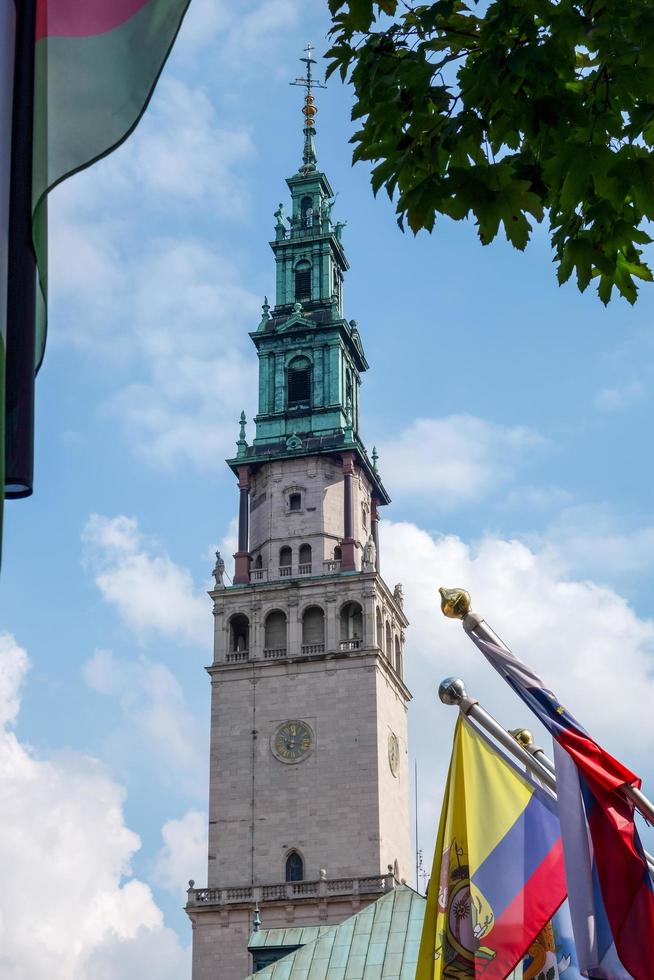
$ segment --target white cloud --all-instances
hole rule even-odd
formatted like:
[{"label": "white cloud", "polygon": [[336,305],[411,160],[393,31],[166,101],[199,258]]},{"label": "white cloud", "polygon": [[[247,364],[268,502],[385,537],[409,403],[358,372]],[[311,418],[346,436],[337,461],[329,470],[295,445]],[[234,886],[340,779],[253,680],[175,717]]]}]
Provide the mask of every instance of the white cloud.
[{"label": "white cloud", "polygon": [[[124,793],[97,761],[71,752],[45,758],[38,756],[5,727],[0,730],[0,770],[2,774],[2,806],[0,810],[0,864],[3,870],[0,891],[0,972],[4,980],[31,980],[45,976],[53,980],[123,980],[127,976],[147,975],[152,980],[172,980],[188,972],[189,958],[173,931],[166,927],[148,885],[131,877],[130,861],[140,846],[139,838],[125,825],[123,813]],[[28,665],[26,654],[9,634],[3,634],[0,643],[0,719],[14,720],[18,709],[18,691]],[[131,973],[130,963],[143,961],[147,954],[147,968],[143,974]]]},{"label": "white cloud", "polygon": [[26,651],[16,644],[15,638],[10,633],[2,632],[0,636],[0,724],[3,728],[15,722],[20,706],[19,692],[28,668],[28,660]]},{"label": "white cloud", "polygon": [[616,386],[602,388],[595,397],[594,406],[599,410],[605,412],[613,412],[625,410],[633,407],[643,400],[645,393],[644,385],[638,381],[632,381]]},{"label": "white cloud", "polygon": [[392,475],[393,485],[398,495],[428,498],[433,507],[443,509],[477,501],[486,494],[495,492],[513,479],[518,468],[544,444],[544,440],[533,430],[524,426],[505,427],[467,414],[438,419],[418,418],[398,436],[382,443],[380,447],[381,461],[385,472]]},{"label": "white cloud", "polygon": [[[438,586],[462,586],[471,592],[474,607],[522,659],[536,669],[572,712],[606,748],[637,770],[653,785],[654,714],[638,710],[638,737],[634,739],[634,710],[654,702],[652,655],[654,651],[654,621],[640,619],[618,593],[591,581],[574,581],[564,573],[562,559],[551,549],[537,551],[516,540],[508,541],[490,536],[471,546],[455,536],[433,537],[413,524],[384,522],[382,529],[382,571],[390,581],[402,580],[406,597],[405,608],[411,624],[407,634],[407,680],[415,699],[410,708],[411,750],[418,758],[422,791],[420,824],[421,842],[428,853],[432,848],[456,711],[440,704],[437,695],[438,683],[448,675],[462,676],[469,690],[506,728],[524,725],[538,732],[536,719],[486,663],[458,624],[440,614]],[[549,751],[549,741],[540,728],[539,739]]]},{"label": "white cloud", "polygon": [[201,884],[206,876],[207,852],[207,814],[194,810],[189,810],[180,819],[168,821],[162,828],[163,845],[157,857],[154,870],[154,878],[162,887],[184,898],[190,878]]},{"label": "white cloud", "polygon": [[218,217],[241,218],[246,212],[248,199],[243,178],[243,164],[254,155],[254,146],[250,133],[242,124],[233,127],[219,126],[213,103],[201,87],[187,84],[170,75],[160,80],[150,107],[133,136],[107,160],[105,166],[109,182],[133,194],[135,188],[139,188],[162,207],[171,208],[187,207],[189,201],[200,202]]},{"label": "white cloud", "polygon": [[614,584],[626,577],[641,573],[654,567],[654,526],[647,524],[635,527],[606,507],[597,505],[579,505],[564,508],[542,535],[532,535],[532,540],[568,573],[591,577]]},{"label": "white cloud", "polygon": [[155,767],[162,782],[202,797],[206,790],[206,769],[204,756],[198,752],[198,746],[206,742],[205,718],[199,721],[187,703],[181,686],[168,667],[143,657],[135,662],[118,658],[107,650],[97,650],[91,659],[84,664],[83,672],[87,685],[99,694],[116,699],[122,712],[122,722],[108,740],[108,752],[134,763],[135,754],[147,759],[149,767]]},{"label": "white cloud", "polygon": [[[110,364],[113,393],[102,394],[104,411],[117,418],[137,456],[161,468],[190,464],[204,471],[219,467],[225,454],[233,452],[238,412],[255,408],[256,368],[247,332],[258,325],[262,297],[255,297],[243,284],[237,263],[187,233],[189,208],[194,208],[199,219],[209,211],[220,221],[241,220],[248,209],[244,165],[254,151],[250,136],[241,123],[232,128],[217,125],[213,106],[204,91],[167,76],[159,84],[153,103],[135,134],[117,152],[56,190],[50,205],[51,342],[70,344]],[[149,235],[152,225],[163,230],[167,218],[170,228],[183,223],[184,233]]]},{"label": "white cloud", "polygon": [[215,51],[217,41],[222,42],[220,52],[216,54],[232,73],[238,71],[239,75],[253,68],[253,56],[269,55],[278,35],[282,35],[297,22],[301,7],[299,0],[244,0],[237,6],[228,4],[222,0],[193,0],[181,32],[176,53],[185,61],[198,50],[211,44]]},{"label": "white cloud", "polygon": [[114,605],[126,625],[142,638],[159,634],[175,638],[190,644],[208,647],[211,639],[210,604],[205,594],[196,589],[190,571],[175,564],[156,544],[140,533],[136,519],[121,515],[113,518],[94,514],[89,517],[83,532],[84,560],[105,600]]}]

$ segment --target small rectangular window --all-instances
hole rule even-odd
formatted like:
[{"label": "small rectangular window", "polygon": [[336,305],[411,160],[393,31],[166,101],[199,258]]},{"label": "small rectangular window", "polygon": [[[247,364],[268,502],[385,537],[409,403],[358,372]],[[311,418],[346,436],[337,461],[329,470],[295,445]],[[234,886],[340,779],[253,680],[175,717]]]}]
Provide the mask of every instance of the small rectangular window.
[{"label": "small rectangular window", "polygon": [[292,493],[289,498],[289,510],[296,511],[301,509],[301,494],[297,493]]}]

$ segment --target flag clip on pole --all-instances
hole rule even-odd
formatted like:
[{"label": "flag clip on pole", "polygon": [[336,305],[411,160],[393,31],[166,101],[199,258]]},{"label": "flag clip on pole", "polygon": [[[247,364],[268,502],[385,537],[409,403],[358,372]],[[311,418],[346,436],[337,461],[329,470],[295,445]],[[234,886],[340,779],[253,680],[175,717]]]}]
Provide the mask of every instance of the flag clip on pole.
[{"label": "flag clip on pole", "polygon": [[[449,589],[441,587],[439,591],[441,598],[441,609],[446,618],[461,619],[464,631],[470,635],[474,630],[475,635],[485,641],[496,645],[511,656],[511,651],[480,615],[471,611],[471,599],[469,593],[461,588]],[[621,791],[633,804],[649,824],[654,824],[654,803],[637,788],[630,785],[624,785]]]}]

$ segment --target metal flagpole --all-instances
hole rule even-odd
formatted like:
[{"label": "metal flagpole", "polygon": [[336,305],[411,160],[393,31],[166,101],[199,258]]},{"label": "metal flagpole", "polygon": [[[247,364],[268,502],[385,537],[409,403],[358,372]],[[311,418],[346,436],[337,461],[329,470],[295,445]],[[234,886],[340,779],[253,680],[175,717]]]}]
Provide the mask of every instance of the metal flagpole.
[{"label": "metal flagpole", "polygon": [[[468,634],[473,632],[482,639],[498,646],[507,653],[511,654],[509,648],[492,629],[481,616],[468,609],[462,617],[462,624],[464,629]],[[634,805],[649,824],[654,824],[654,804],[636,787],[626,784],[621,791]]]},{"label": "metal flagpole", "polygon": [[[464,716],[471,718],[514,756],[556,796],[556,779],[554,773],[554,765],[541,748],[535,745],[533,737],[527,729],[517,729],[510,732],[505,729],[480,705],[478,701],[467,693],[464,682],[458,678],[449,677],[442,681],[438,690],[439,698],[443,704],[457,706]],[[654,856],[645,851],[645,856],[650,871],[654,876]]]}]

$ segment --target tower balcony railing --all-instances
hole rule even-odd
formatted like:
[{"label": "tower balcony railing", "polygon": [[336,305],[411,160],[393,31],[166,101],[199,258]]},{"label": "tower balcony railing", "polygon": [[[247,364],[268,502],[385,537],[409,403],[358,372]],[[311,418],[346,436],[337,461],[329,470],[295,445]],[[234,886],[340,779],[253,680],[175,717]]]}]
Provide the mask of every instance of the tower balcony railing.
[{"label": "tower balcony railing", "polygon": [[341,559],[331,559],[323,561],[323,569],[325,573],[339,572],[341,568]]},{"label": "tower balcony railing", "polygon": [[325,647],[324,641],[319,643],[302,644],[301,649],[302,655],[313,655],[317,654],[324,653]]},{"label": "tower balcony railing", "polygon": [[264,648],[264,659],[270,660],[273,659],[279,659],[283,658],[287,656],[287,647],[276,647],[274,648]]},{"label": "tower balcony railing", "polygon": [[245,662],[249,660],[249,650],[241,650],[239,651],[233,651],[227,652],[226,656],[226,660],[228,663]]},{"label": "tower balcony railing", "polygon": [[263,581],[267,580],[268,574],[267,569],[259,568],[253,568],[250,572],[250,577],[251,581]]},{"label": "tower balcony railing", "polygon": [[293,576],[292,575],[292,565],[286,565],[284,566],[279,566],[279,578],[289,577]]},{"label": "tower balcony railing", "polygon": [[312,563],[303,563],[298,565],[298,575],[310,575],[312,571]]},{"label": "tower balcony railing", "polygon": [[353,638],[340,641],[339,647],[340,651],[344,652],[357,650],[362,648],[363,642],[361,638]]},{"label": "tower balcony railing", "polygon": [[322,878],[316,881],[287,882],[226,888],[195,888],[193,881],[189,882],[187,906],[191,907],[198,906],[218,906],[242,904],[246,903],[250,904],[260,901],[286,901],[298,898],[305,899],[359,895],[380,895],[392,890],[396,883],[393,873],[383,875],[340,878]]}]

